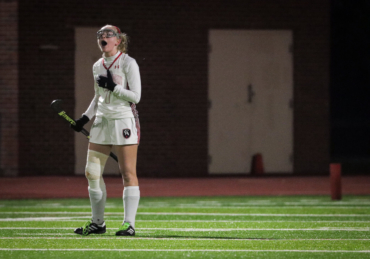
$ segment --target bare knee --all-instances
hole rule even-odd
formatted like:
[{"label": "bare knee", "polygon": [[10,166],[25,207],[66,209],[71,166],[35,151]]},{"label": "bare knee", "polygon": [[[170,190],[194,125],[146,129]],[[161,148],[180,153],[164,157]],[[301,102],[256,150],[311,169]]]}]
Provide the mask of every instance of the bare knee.
[{"label": "bare knee", "polygon": [[130,181],[135,179],[136,178],[136,174],[132,172],[129,172],[125,171],[127,172],[122,172],[122,177],[125,182],[130,182]]},{"label": "bare knee", "polygon": [[127,171],[129,170],[121,172],[124,183],[124,185],[138,185],[137,182],[138,182],[137,178],[136,171]]}]

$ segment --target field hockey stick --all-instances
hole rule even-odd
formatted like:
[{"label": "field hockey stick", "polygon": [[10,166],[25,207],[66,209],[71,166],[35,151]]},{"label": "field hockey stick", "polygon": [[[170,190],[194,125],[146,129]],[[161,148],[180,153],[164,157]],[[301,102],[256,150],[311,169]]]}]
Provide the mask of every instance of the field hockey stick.
[{"label": "field hockey stick", "polygon": [[[67,114],[62,108],[61,103],[62,105],[62,101],[61,99],[57,99],[53,101],[52,100],[51,107],[54,111],[58,113],[59,117],[60,116],[73,125],[77,125],[76,124],[75,120],[68,116]],[[86,129],[82,128],[81,133],[85,135],[88,139],[90,138],[89,133]],[[118,161],[117,156],[113,153],[111,151],[110,155],[117,163]]]}]

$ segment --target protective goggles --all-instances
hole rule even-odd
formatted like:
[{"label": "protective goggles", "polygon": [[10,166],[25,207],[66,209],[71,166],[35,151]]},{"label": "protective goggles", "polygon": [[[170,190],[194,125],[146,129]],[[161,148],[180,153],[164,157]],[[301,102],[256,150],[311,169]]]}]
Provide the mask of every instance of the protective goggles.
[{"label": "protective goggles", "polygon": [[99,30],[97,33],[97,39],[100,39],[104,37],[109,38],[113,37],[117,37],[118,39],[119,35],[119,34],[113,30],[109,29],[102,29],[104,30]]}]

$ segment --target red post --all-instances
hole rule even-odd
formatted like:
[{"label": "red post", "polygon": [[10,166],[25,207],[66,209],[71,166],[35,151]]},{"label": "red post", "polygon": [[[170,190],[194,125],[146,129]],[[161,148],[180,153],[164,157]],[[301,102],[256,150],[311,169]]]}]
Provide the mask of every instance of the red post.
[{"label": "red post", "polygon": [[333,163],[331,164],[330,165],[330,174],[331,192],[331,196],[332,200],[341,200],[341,164],[337,163]]},{"label": "red post", "polygon": [[257,153],[252,158],[251,174],[254,175],[259,175],[264,174],[264,169],[262,155],[263,154]]}]

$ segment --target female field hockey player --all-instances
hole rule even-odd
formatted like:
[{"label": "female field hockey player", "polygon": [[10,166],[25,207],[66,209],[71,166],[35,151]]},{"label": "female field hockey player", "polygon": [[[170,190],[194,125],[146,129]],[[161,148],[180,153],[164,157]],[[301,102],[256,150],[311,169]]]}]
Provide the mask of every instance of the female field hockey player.
[{"label": "female field hockey player", "polygon": [[74,232],[81,235],[102,234],[106,232],[106,227],[104,219],[104,212],[107,194],[105,184],[102,176],[106,162],[113,146],[117,153],[119,168],[122,175],[124,188],[123,193],[124,219],[116,234],[118,236],[135,236],[135,219],[140,197],[136,168],[138,147],[140,139],[140,127],[136,105],[141,99],[141,82],[139,68],[137,62],[127,54],[128,38],[118,27],[111,25],[106,25],[97,32],[97,43],[104,56],[93,65],[94,87],[95,95],[90,105],[82,117],[76,120],[76,125],[71,127],[77,132],[81,131],[84,125],[95,116],[95,120],[92,127],[87,155],[87,160],[85,174],[88,181],[88,189],[92,212],[92,219],[83,226],[74,230]]}]

